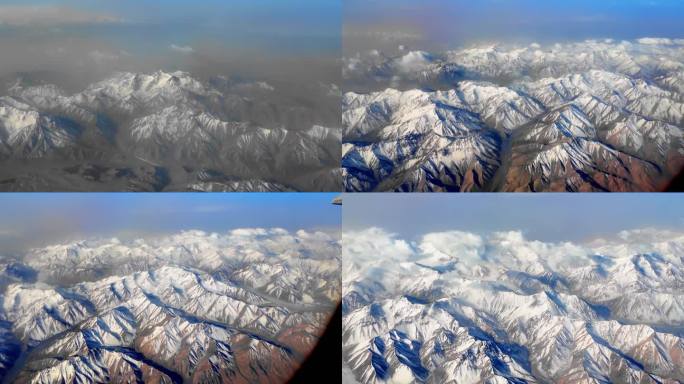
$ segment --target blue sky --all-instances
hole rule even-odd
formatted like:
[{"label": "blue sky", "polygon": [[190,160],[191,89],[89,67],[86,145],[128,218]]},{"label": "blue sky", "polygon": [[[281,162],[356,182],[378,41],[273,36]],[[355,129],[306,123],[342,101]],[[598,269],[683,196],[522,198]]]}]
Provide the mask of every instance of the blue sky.
[{"label": "blue sky", "polygon": [[20,248],[26,243],[31,246],[66,239],[106,236],[140,237],[196,229],[215,232],[225,232],[234,228],[257,227],[279,227],[294,231],[301,229],[339,230],[341,223],[341,208],[330,203],[337,194],[331,193],[213,193],[209,194],[187,193],[34,193],[15,194],[4,194],[0,200],[0,235],[1,251]]},{"label": "blue sky", "polygon": [[684,195],[680,194],[515,194],[498,193],[488,194],[346,194],[344,199],[343,230],[355,230],[378,227],[397,234],[403,238],[413,240],[426,233],[450,230],[459,230],[484,234],[494,231],[520,230],[530,239],[544,241],[580,241],[598,237],[611,236],[622,230],[649,228],[677,229],[684,228]]}]

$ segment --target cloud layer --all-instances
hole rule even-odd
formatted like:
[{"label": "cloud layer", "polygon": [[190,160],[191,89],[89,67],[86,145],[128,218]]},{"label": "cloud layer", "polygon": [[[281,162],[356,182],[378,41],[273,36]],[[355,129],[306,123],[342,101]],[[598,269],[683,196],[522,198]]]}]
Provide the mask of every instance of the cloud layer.
[{"label": "cloud layer", "polygon": [[516,270],[536,276],[557,273],[569,273],[579,268],[594,267],[608,260],[615,260],[654,252],[665,258],[676,260],[684,253],[684,232],[671,230],[667,231],[651,228],[623,231],[610,238],[597,239],[585,243],[563,242],[545,242],[527,239],[521,231],[495,232],[483,235],[460,231],[447,231],[424,234],[418,241],[410,242],[380,228],[369,228],[361,231],[347,231],[343,233],[343,280],[346,292],[353,289],[358,283],[366,286],[381,285],[388,294],[401,291],[401,286],[412,281],[422,280],[429,282],[437,279],[454,281],[462,277],[487,279],[494,278],[500,270]]},{"label": "cloud layer", "polygon": [[118,275],[170,265],[193,268],[209,272],[255,263],[278,264],[304,264],[311,268],[338,276],[340,249],[339,240],[329,233],[302,230],[291,232],[281,228],[239,228],[222,234],[195,230],[154,238],[123,241],[117,238],[85,240],[32,249],[25,254],[22,261],[40,274],[42,280],[53,282],[95,278],[100,278],[104,275]]},{"label": "cloud layer", "polygon": [[375,49],[354,53],[343,58],[342,71],[344,78],[349,82],[378,90],[388,86],[401,88],[432,84],[451,86],[455,79],[485,80],[502,85],[561,76],[593,70],[608,70],[633,77],[641,73],[678,73],[682,71],[684,39],[677,39],[645,37],[636,40],[592,39],[566,43],[543,44],[532,42],[528,44],[492,43],[479,43],[466,48],[430,53],[418,50],[392,52],[379,51]]}]

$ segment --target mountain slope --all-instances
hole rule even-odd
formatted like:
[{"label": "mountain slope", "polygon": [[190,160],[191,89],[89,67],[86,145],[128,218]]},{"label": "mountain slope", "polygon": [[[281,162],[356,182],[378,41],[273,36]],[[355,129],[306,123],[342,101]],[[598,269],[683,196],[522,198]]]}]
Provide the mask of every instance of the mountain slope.
[{"label": "mountain slope", "polygon": [[[587,41],[582,43],[547,46],[492,46],[471,48],[423,57],[423,64],[407,72],[402,65],[413,53],[398,57],[389,57],[372,53],[349,59],[344,75],[351,85],[366,79],[369,88],[346,93],[343,102],[343,162],[346,189],[350,191],[439,191],[450,190],[557,191],[649,191],[662,189],[684,168],[684,99],[679,86],[684,65],[679,43],[660,45],[605,41]],[[485,133],[491,138],[493,145],[461,147],[452,152],[446,144],[435,144],[432,137],[473,137]]]},{"label": "mountain slope", "polygon": [[0,297],[3,305],[0,309],[2,344],[0,351],[0,371],[6,382],[188,382],[285,382],[315,346],[339,300],[339,252],[336,241],[326,234],[301,231],[295,234],[280,230],[246,229],[222,235],[193,231],[151,241],[122,242],[115,240],[88,241],[36,249],[25,257],[25,271],[38,271],[38,282],[15,276]]},{"label": "mountain slope", "polygon": [[[624,240],[601,240],[593,244],[545,243],[527,240],[518,233],[494,233],[485,237],[461,232],[430,233],[408,249],[394,236],[372,228],[361,233],[346,233],[344,242],[349,243],[343,275],[343,355],[348,374],[361,383],[409,383],[414,382],[443,383],[561,383],[678,383],[683,376],[684,328],[684,307],[681,302],[684,285],[684,265],[681,258],[684,239],[680,233],[664,234],[665,239],[645,241],[628,239],[642,235],[637,232],[624,234]],[[372,251],[363,239],[369,236],[389,243],[386,251],[396,255],[393,262],[373,260],[367,253]],[[639,253],[644,247],[652,252]]]},{"label": "mountain slope", "polygon": [[[121,190],[190,190],[219,189],[249,191],[255,185],[255,190],[339,190],[340,180],[335,176],[339,168],[340,135],[329,116],[332,96],[321,97],[318,105],[305,104],[272,87],[267,91],[255,91],[251,83],[232,84],[225,78],[200,81],[187,72],[156,72],[148,74],[119,72],[72,95],[51,84],[34,84],[28,79],[18,80],[1,100],[0,137],[4,161],[27,169],[16,169],[8,165],[0,175],[0,184],[6,189],[51,190]],[[116,177],[90,177],[69,170],[79,166],[103,169],[103,173],[116,173]],[[152,172],[160,175],[149,185],[139,182],[138,167],[153,168]],[[216,175],[212,186],[197,177],[198,172],[209,172]],[[69,176],[70,182],[59,182]]]}]

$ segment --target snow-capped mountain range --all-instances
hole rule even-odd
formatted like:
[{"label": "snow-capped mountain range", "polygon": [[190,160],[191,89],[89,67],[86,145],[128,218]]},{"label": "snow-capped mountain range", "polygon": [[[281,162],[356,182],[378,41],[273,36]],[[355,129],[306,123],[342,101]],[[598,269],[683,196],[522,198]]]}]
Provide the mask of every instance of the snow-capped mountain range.
[{"label": "snow-capped mountain range", "polygon": [[504,232],[481,235],[457,231],[426,234],[416,242],[408,242],[378,228],[343,233],[343,360],[346,383],[412,383],[681,383],[684,373],[684,235],[679,231],[639,230],[622,232],[610,239],[600,239],[581,244],[567,242],[555,243],[528,240],[519,232]]},{"label": "snow-capped mountain range", "polygon": [[536,43],[525,46],[494,44],[435,54],[419,51],[404,52],[396,57],[373,51],[345,58],[343,72],[350,89],[343,97],[343,166],[346,191],[470,191],[485,190],[520,191],[648,191],[664,189],[684,166],[684,40],[660,39],[640,39],[632,42],[607,40],[542,46]]},{"label": "snow-capped mountain range", "polygon": [[[238,81],[220,77],[204,82],[197,80],[190,73],[157,71],[153,73],[117,73],[74,94],[69,94],[55,86],[19,79],[0,100],[0,156],[4,164],[1,183],[8,190],[203,190],[338,190],[340,185],[339,164],[341,132],[339,127],[324,127],[333,120],[329,117],[339,112],[273,96],[274,88],[267,83]],[[330,94],[321,86],[320,93],[333,101],[340,96]],[[13,170],[12,163],[30,165]]]},{"label": "snow-capped mountain range", "polygon": [[154,239],[123,241],[116,239],[82,241],[34,249],[16,260],[4,260],[0,266],[0,378],[9,383],[100,382],[151,382],[170,383],[193,382],[279,383],[287,380],[315,346],[340,300],[340,240],[328,233],[255,228],[234,230],[226,234],[190,231]]}]

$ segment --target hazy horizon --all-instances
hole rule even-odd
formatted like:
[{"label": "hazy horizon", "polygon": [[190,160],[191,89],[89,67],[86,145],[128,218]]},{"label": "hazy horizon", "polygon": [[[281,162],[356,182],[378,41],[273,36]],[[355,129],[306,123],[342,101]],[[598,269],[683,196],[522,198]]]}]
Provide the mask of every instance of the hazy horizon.
[{"label": "hazy horizon", "polygon": [[403,194],[346,194],[344,198],[343,232],[363,230],[376,227],[408,240],[417,240],[426,233],[456,230],[484,235],[495,232],[520,231],[527,239],[548,242],[587,242],[597,238],[614,236],[622,231],[649,229],[676,229],[684,226],[684,205],[680,204],[681,196],[666,194],[532,194],[497,193],[493,194]]},{"label": "hazy horizon", "polygon": [[561,1],[525,0],[520,1],[488,0],[473,2],[458,0],[447,2],[432,0],[417,2],[413,0],[392,1],[384,0],[361,1],[351,0],[344,3],[343,31],[345,56],[369,49],[391,50],[402,44],[406,49],[435,50],[448,50],[471,44],[494,41],[499,42],[550,43],[583,40],[592,38],[635,39],[643,37],[684,37],[684,27],[680,20],[684,7],[684,3],[674,0],[655,0],[597,1],[583,0]]},{"label": "hazy horizon", "polygon": [[320,230],[328,232],[339,232],[341,224],[341,207],[330,204],[336,193],[309,193],[305,194],[289,193],[220,193],[212,194],[190,193],[147,194],[143,193],[88,193],[84,194],[52,193],[23,194],[8,193],[0,202],[0,209],[4,213],[0,221],[0,243],[2,247],[0,258],[31,248],[69,241],[99,238],[118,237],[125,240],[174,234],[186,230],[201,230],[207,232],[225,233],[235,228],[283,228],[291,232],[299,230]]},{"label": "hazy horizon", "polygon": [[13,1],[1,0],[0,5],[0,47],[5,58],[0,66],[0,78],[9,81],[19,72],[75,91],[116,71],[147,72],[158,70],[185,70],[201,78],[221,75],[285,81],[291,80],[335,82],[341,46],[340,29],[340,2],[331,0],[316,1],[296,0],[285,4],[276,0],[267,0],[256,3],[244,0],[226,2],[211,0],[199,4],[176,0],[169,1],[149,0],[136,1],[124,0],[115,2],[72,0],[61,1],[49,0]]}]

